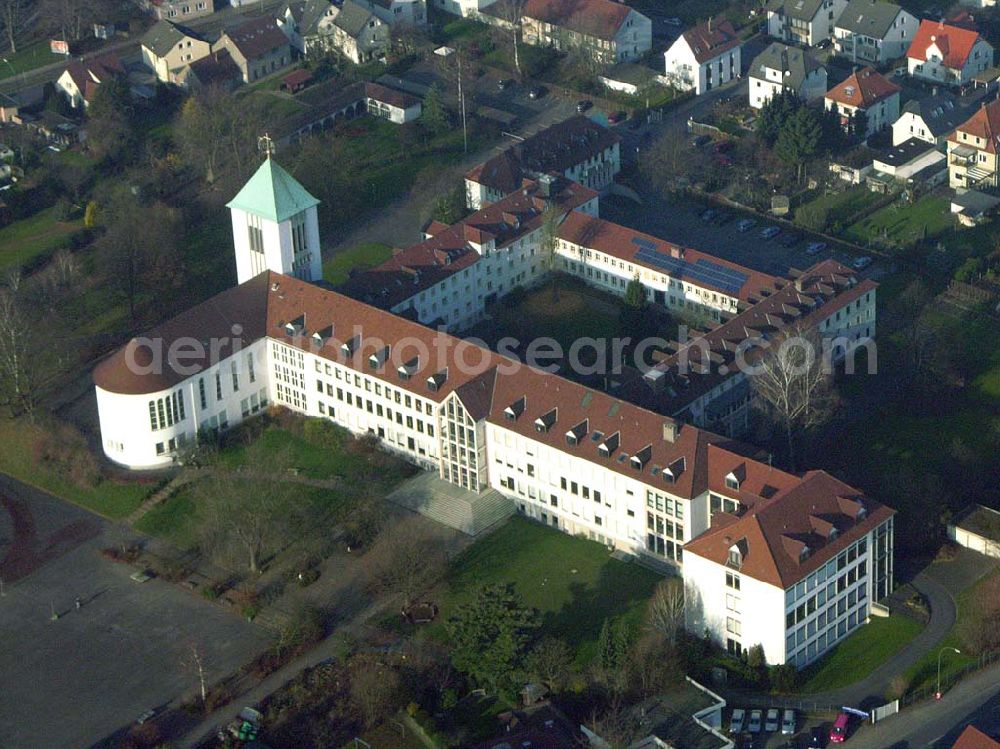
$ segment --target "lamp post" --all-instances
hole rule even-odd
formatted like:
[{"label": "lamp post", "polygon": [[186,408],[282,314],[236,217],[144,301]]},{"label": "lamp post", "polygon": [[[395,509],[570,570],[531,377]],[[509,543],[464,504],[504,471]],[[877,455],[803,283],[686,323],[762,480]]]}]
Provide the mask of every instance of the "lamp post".
[{"label": "lamp post", "polygon": [[941,660],[945,651],[950,650],[957,654],[961,654],[960,650],[956,648],[947,646],[940,649],[937,661],[937,683],[935,695],[935,699],[940,700],[942,696],[940,683],[941,681]]}]

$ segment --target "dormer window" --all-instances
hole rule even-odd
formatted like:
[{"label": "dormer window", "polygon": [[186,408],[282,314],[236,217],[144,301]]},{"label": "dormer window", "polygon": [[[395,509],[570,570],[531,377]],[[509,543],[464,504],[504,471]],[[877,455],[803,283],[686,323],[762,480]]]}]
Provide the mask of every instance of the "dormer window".
[{"label": "dormer window", "polygon": [[416,372],[419,366],[419,357],[414,357],[397,368],[397,373],[400,379],[405,381],[410,379],[412,375]]},{"label": "dormer window", "polygon": [[360,335],[356,335],[342,343],[341,350],[345,356],[352,356],[358,349],[360,347],[361,339]]},{"label": "dormer window", "polygon": [[585,437],[588,431],[588,420],[584,419],[583,421],[576,425],[566,433],[566,441],[568,445],[574,446],[580,443]]},{"label": "dormer window", "polygon": [[727,560],[728,566],[733,567],[737,569],[741,568],[743,556],[742,552],[738,546],[734,545],[729,548]]},{"label": "dormer window", "polygon": [[615,432],[606,438],[598,447],[598,453],[603,457],[608,457],[618,449],[620,442],[620,432]]},{"label": "dormer window", "polygon": [[448,370],[446,368],[427,378],[427,383],[428,389],[432,392],[438,392],[447,380]]},{"label": "dormer window", "polygon": [[740,490],[740,480],[731,474],[725,477],[725,484],[727,488],[736,491]]},{"label": "dormer window", "polygon": [[[810,548],[807,546],[803,546],[799,554],[799,562],[803,561],[808,558],[811,552]],[[835,529],[831,532],[834,534],[836,533]]]},{"label": "dormer window", "polygon": [[311,339],[316,346],[320,348],[333,336],[333,326],[332,324],[320,330],[313,333]]},{"label": "dormer window", "polygon": [[504,411],[505,418],[512,421],[516,421],[519,416],[524,412],[526,405],[526,397],[523,396],[507,407]]},{"label": "dormer window", "polygon": [[389,358],[390,348],[388,345],[370,355],[368,362],[371,369],[376,370],[380,369]]},{"label": "dormer window", "polygon": [[832,541],[838,537],[840,531],[835,527],[831,527],[828,533],[827,540]]},{"label": "dormer window", "polygon": [[649,461],[651,457],[652,445],[646,445],[630,457],[630,463],[633,468],[637,470],[642,470]]},{"label": "dormer window", "polygon": [[303,334],[305,325],[305,315],[300,315],[300,316],[286,323],[284,327],[287,335],[292,337],[296,337]]},{"label": "dormer window", "polygon": [[540,433],[547,433],[552,426],[557,422],[557,409],[553,408],[542,416],[535,420],[534,426],[536,431]]}]

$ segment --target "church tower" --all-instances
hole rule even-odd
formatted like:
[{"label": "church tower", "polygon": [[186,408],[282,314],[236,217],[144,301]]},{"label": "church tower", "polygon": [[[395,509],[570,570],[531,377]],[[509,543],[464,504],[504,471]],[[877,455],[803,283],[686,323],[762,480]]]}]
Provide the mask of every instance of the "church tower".
[{"label": "church tower", "polygon": [[320,241],[317,213],[318,200],[307,192],[303,186],[273,160],[269,139],[265,138],[267,153],[266,160],[227,206],[231,211],[238,283],[241,284],[267,270],[278,272],[309,281],[321,280],[322,276]]}]

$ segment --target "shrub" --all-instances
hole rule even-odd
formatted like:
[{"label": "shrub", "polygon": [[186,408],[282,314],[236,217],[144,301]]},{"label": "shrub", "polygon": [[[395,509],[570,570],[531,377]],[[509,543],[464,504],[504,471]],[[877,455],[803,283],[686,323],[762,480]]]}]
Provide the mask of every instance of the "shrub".
[{"label": "shrub", "polygon": [[791,693],[796,690],[798,682],[798,672],[794,666],[790,664],[783,664],[773,667],[770,671],[770,678],[773,690],[780,693]]},{"label": "shrub", "polygon": [[71,425],[60,422],[51,427],[35,444],[34,449],[36,463],[58,473],[68,476],[75,485],[92,489],[101,479],[101,468],[89,448],[83,435]]}]

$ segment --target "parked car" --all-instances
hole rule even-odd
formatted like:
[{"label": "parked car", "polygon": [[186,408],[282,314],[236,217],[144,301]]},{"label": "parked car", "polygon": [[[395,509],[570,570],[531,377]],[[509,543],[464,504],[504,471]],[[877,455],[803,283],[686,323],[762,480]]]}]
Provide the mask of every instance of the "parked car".
[{"label": "parked car", "polygon": [[682,26],[682,22],[680,18],[674,17],[669,17],[664,19],[664,23],[668,25],[678,27]]},{"label": "parked car", "polygon": [[533,100],[541,98],[544,96],[547,90],[543,87],[539,86],[535,86],[530,89],[529,94],[529,98],[533,99]]},{"label": "parked car", "polygon": [[796,722],[795,711],[792,709],[785,709],[783,713],[781,728],[781,733],[784,735],[792,735],[796,733]]},{"label": "parked car", "polygon": [[741,233],[745,233],[749,231],[756,226],[756,221],[752,219],[741,219],[737,224],[737,230]]},{"label": "parked car", "polygon": [[501,92],[509,88],[513,85],[513,81],[510,79],[499,79],[497,83],[498,88]]},{"label": "parked car", "polygon": [[624,111],[617,111],[612,113],[608,117],[608,122],[611,124],[617,124],[622,122],[626,119],[627,115]]},{"label": "parked car", "polygon": [[732,713],[729,729],[729,733],[733,735],[741,733],[743,731],[746,714],[744,709],[740,708],[735,708]]},{"label": "parked car", "polygon": [[831,743],[842,743],[846,741],[850,720],[850,716],[845,712],[841,712],[837,717],[832,726],[829,733],[829,739]]},{"label": "parked car", "polygon": [[771,708],[767,710],[764,728],[765,731],[771,733],[777,732],[779,728],[779,710],[775,708]]},{"label": "parked car", "polygon": [[781,241],[782,245],[789,248],[792,247],[800,242],[803,236],[795,232],[786,234]]},{"label": "parked car", "polygon": [[809,744],[809,749],[823,749],[824,745],[824,734],[822,728],[817,726],[811,729]]},{"label": "parked car", "polygon": [[873,263],[873,259],[869,256],[863,256],[856,259],[852,262],[852,267],[857,270],[862,270],[866,268]]},{"label": "parked car", "polygon": [[756,709],[751,711],[747,729],[751,733],[758,733],[761,731],[762,723],[762,710]]},{"label": "parked car", "polygon": [[808,244],[806,248],[806,253],[809,255],[813,255],[817,254],[823,250],[827,247],[827,242],[816,241]]},{"label": "parked car", "polygon": [[761,230],[760,235],[761,238],[770,240],[778,236],[781,232],[781,228],[774,226],[768,226]]},{"label": "parked car", "polygon": [[711,223],[716,216],[716,210],[709,208],[702,212],[700,216],[701,220],[706,223]]},{"label": "parked car", "polygon": [[819,41],[816,46],[820,49],[828,49],[831,45],[831,41],[828,37]]},{"label": "parked car", "polygon": [[692,146],[696,148],[700,148],[712,141],[711,140],[711,137],[707,135],[703,134],[699,135],[692,139]]},{"label": "parked car", "polygon": [[579,113],[583,113],[589,110],[593,106],[591,100],[582,100],[576,103],[576,111]]},{"label": "parked car", "polygon": [[713,157],[713,161],[719,166],[725,167],[729,167],[733,165],[733,160],[728,154],[724,153],[716,153]]}]

